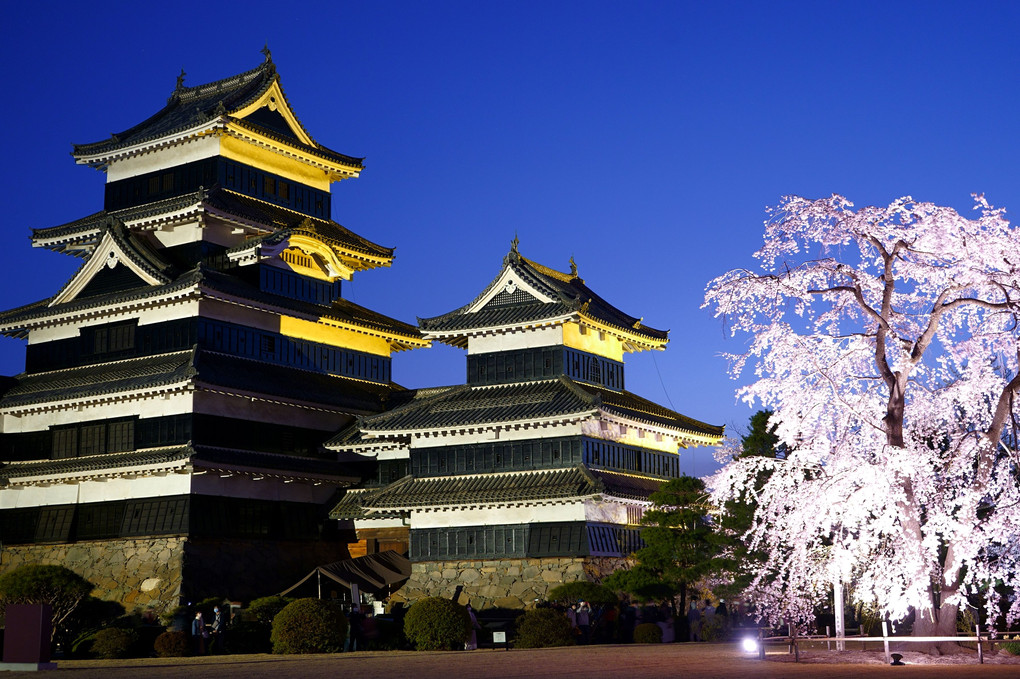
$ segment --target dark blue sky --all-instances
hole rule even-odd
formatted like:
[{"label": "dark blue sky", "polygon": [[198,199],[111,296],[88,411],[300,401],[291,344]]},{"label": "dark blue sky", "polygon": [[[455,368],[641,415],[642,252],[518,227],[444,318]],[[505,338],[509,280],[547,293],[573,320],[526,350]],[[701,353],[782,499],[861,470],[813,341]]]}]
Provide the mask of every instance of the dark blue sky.
[{"label": "dark blue sky", "polygon": [[[1017,128],[1019,7],[1016,3],[964,3],[812,2],[375,2],[269,3],[234,3],[18,3],[5,7],[0,54],[5,74],[4,247],[0,250],[2,307],[9,308],[55,294],[81,261],[29,247],[29,229],[61,224],[101,209],[103,174],[73,164],[70,144],[96,141],[139,122],[163,106],[183,66],[188,86],[219,79],[256,66],[268,41],[290,102],[313,138],[332,149],[367,158],[361,178],[334,185],[334,220],[398,252],[393,268],[358,274],[344,296],[405,321],[441,314],[468,302],[498,271],[516,233],[525,256],[565,271],[572,255],[590,288],[649,325],[673,330],[666,353],[632,355],[627,362],[628,389],[707,422],[743,428],[752,410],[734,401],[735,386],[718,354],[741,347],[700,305],[707,281],[731,268],[748,265],[760,242],[765,208],[789,193],[815,197],[841,192],[859,205],[887,203],[901,194],[969,210],[971,192],[984,192],[993,204],[1020,211]],[[397,355],[394,379],[410,387],[464,382],[463,352],[441,347]],[[0,343],[0,375],[23,370],[23,344],[5,337]],[[707,453],[686,457],[684,471],[701,475],[712,467]]]}]

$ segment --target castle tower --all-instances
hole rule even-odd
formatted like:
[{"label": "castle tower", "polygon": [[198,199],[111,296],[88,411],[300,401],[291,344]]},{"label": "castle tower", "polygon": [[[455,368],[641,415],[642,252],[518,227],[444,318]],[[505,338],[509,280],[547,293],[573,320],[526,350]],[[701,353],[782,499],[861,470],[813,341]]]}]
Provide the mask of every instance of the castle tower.
[{"label": "castle tower", "polygon": [[425,596],[451,596],[458,590],[476,606],[523,607],[561,582],[600,577],[619,567],[640,544],[639,523],[649,497],[665,480],[680,476],[680,451],[691,446],[719,444],[724,428],[701,423],[624,390],[624,356],[630,353],[664,349],[669,335],[617,309],[588,288],[572,262],[570,273],[556,271],[521,256],[515,241],[498,275],[471,303],[445,315],[418,320],[425,337],[467,349],[467,382],[463,385],[404,393],[386,413],[370,416],[326,444],[348,458],[376,458],[382,474],[359,488],[349,489],[330,515],[353,524],[367,549],[407,539],[413,574],[399,594],[409,600]]},{"label": "castle tower", "polygon": [[84,259],[81,268],[53,297],[0,314],[0,333],[28,340],[26,369],[0,387],[0,569],[27,563],[62,563],[96,583],[103,598],[162,609],[210,595],[246,599],[279,591],[315,565],[347,557],[347,538],[326,518],[339,489],[358,479],[320,444],[359,417],[381,412],[398,388],[390,382],[390,360],[393,352],[429,345],[416,328],[344,300],[340,289],[356,272],[390,265],[394,250],[373,243],[331,220],[330,183],[360,175],[363,162],[318,144],[301,125],[285,95],[267,49],[264,62],[250,71],[206,85],[186,87],[183,72],[165,107],[146,120],[105,140],[73,147],[75,161],[106,172],[104,210],[67,224],[33,231],[33,245]]}]

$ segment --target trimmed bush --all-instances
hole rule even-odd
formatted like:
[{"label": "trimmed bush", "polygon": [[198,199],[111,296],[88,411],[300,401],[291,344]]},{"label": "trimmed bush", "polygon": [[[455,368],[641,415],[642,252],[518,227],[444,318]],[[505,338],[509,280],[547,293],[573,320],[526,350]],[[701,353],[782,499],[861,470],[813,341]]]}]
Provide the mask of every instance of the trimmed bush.
[{"label": "trimmed bush", "polygon": [[1011,641],[1005,641],[1008,637],[1003,637],[1004,641],[999,647],[1014,656],[1020,656],[1020,635],[1014,635]]},{"label": "trimmed bush", "polygon": [[137,640],[137,635],[134,630],[119,628],[106,628],[96,632],[91,648],[92,654],[101,659],[113,659],[129,657],[131,649]]},{"label": "trimmed bush", "polygon": [[636,626],[634,630],[634,643],[662,643],[662,630],[656,623],[643,623]]},{"label": "trimmed bush", "polygon": [[515,642],[515,647],[522,648],[540,648],[573,645],[575,641],[575,634],[566,615],[552,608],[540,608],[527,611],[516,620],[517,636]]},{"label": "trimmed bush", "polygon": [[267,626],[271,626],[276,615],[280,612],[290,603],[295,599],[273,595],[256,599],[250,602],[244,613],[247,618]]},{"label": "trimmed bush", "polygon": [[413,644],[417,650],[453,650],[462,649],[465,642],[470,637],[471,625],[470,618],[466,608],[448,599],[436,597],[428,597],[414,602],[408,610],[404,620],[404,632],[409,642]]},{"label": "trimmed bush", "polygon": [[282,609],[273,619],[271,637],[274,654],[333,653],[342,651],[347,633],[348,623],[339,605],[333,602],[312,598],[304,598],[292,602]]},{"label": "trimmed bush", "polygon": [[188,655],[190,650],[190,639],[187,633],[180,631],[166,631],[161,634],[155,639],[154,646],[154,651],[158,657],[183,657]]},{"label": "trimmed bush", "polygon": [[701,639],[707,642],[724,640],[727,635],[727,628],[726,621],[718,615],[714,615],[709,618],[702,621],[701,628]]},{"label": "trimmed bush", "polygon": [[94,588],[93,584],[72,571],[62,566],[50,565],[25,565],[0,575],[0,616],[9,604],[49,604],[52,608],[52,635],[56,636],[59,631],[65,629],[67,621],[76,608],[90,593]]}]

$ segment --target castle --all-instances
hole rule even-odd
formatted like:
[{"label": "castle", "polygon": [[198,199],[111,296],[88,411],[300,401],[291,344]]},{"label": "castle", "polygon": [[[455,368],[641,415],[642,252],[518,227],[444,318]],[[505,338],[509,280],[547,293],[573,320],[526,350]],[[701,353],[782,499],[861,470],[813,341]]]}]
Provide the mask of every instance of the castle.
[{"label": "castle", "polygon": [[[301,125],[283,91],[269,51],[251,71],[204,85],[185,87],[183,72],[165,107],[144,121],[105,140],[73,147],[75,161],[106,172],[104,210],[70,223],[32,231],[33,245],[84,259],[81,268],[50,298],[0,314],[0,333],[27,340],[25,372],[0,383],[0,570],[28,563],[61,563],[96,583],[99,596],[132,606],[164,609],[212,595],[244,600],[280,591],[316,565],[388,549],[409,554],[412,577],[395,596],[404,600],[461,589],[478,605],[523,607],[559,582],[598,577],[623,563],[640,542],[637,526],[650,494],[664,480],[678,476],[681,448],[719,443],[723,430],[686,417],[624,390],[624,355],[666,347],[667,335],[609,304],[586,286],[572,263],[565,273],[524,258],[515,240],[493,282],[461,309],[411,325],[355,304],[342,296],[342,285],[358,271],[391,265],[393,252],[332,221],[331,183],[360,175],[363,161],[318,144]],[[393,381],[391,355],[438,341],[467,349],[467,380],[460,386],[407,390]]]}]

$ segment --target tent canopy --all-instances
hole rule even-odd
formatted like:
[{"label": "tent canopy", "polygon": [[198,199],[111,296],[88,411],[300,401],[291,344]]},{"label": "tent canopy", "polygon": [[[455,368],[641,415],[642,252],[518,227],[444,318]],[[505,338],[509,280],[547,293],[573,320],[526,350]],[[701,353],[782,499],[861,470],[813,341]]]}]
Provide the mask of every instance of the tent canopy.
[{"label": "tent canopy", "polygon": [[378,595],[390,594],[401,583],[409,578],[411,571],[410,561],[400,553],[393,551],[385,551],[352,559],[348,559],[319,566],[294,585],[279,594],[286,597],[311,581],[311,585],[316,585],[319,577],[324,577],[336,582],[349,590],[352,584],[357,584],[360,590]]}]

